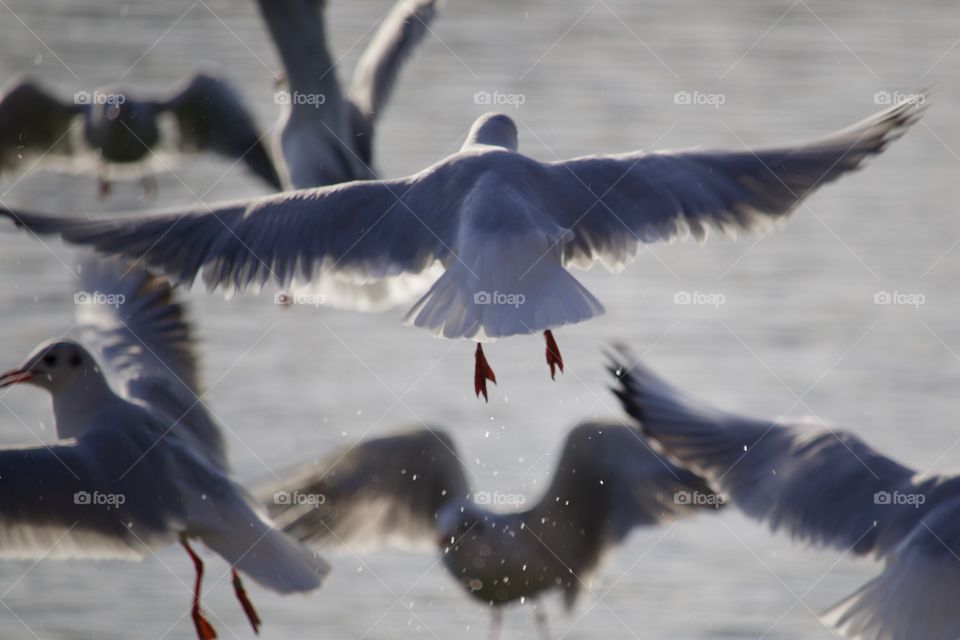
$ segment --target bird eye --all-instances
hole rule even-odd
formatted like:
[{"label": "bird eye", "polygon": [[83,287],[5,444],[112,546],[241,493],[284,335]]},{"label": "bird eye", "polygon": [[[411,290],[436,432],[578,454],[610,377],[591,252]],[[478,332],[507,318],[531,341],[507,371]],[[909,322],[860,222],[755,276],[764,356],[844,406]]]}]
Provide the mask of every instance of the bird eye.
[{"label": "bird eye", "polygon": [[70,360],[70,365],[73,367],[79,367],[82,363],[82,357],[78,354],[74,354]]},{"label": "bird eye", "polygon": [[56,365],[57,359],[56,355],[52,354],[48,354],[43,358],[43,362],[47,365],[52,367]]}]

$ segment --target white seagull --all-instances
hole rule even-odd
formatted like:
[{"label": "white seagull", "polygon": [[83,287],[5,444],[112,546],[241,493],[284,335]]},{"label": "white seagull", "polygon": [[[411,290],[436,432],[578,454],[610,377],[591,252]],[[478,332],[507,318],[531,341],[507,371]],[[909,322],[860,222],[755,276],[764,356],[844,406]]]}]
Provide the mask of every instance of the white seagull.
[{"label": "white seagull", "polygon": [[221,432],[201,401],[191,331],[167,281],[114,262],[85,267],[81,291],[75,296],[83,344],[68,340],[48,341],[38,346],[19,367],[0,375],[0,388],[19,383],[32,384],[51,393],[58,442],[0,449],[0,556],[13,558],[106,559],[139,559],[178,541],[193,560],[196,572],[191,616],[201,640],[217,637],[200,606],[203,563],[188,541],[198,539],[231,564],[234,590],[255,632],[261,621],[246,595],[238,571],[278,593],[308,592],[319,587],[329,565],[275,527],[252,497],[230,478]]},{"label": "white seagull", "polygon": [[854,434],[806,421],[773,422],[721,411],[700,402],[658,378],[650,369],[625,356],[614,358],[614,372],[622,385],[616,391],[627,410],[670,458],[710,479],[742,512],[800,541],[884,560],[884,571],[827,612],[824,618],[846,637],[864,640],[955,640],[960,637],[960,610],[956,603],[960,590],[960,475],[923,475],[879,453]]},{"label": "white seagull", "polygon": [[201,271],[208,286],[230,292],[259,287],[271,279],[285,287],[295,276],[304,280],[343,279],[359,284],[422,277],[439,263],[444,271],[407,314],[407,321],[443,337],[477,340],[474,371],[474,391],[487,397],[486,381],[496,381],[479,343],[501,337],[542,332],[546,340],[546,358],[552,374],[564,365],[550,329],[590,319],[604,311],[601,304],[568,270],[569,266],[589,267],[595,260],[614,270],[632,261],[642,244],[693,236],[702,242],[711,226],[724,232],[758,230],[787,215],[821,185],[855,169],[905,132],[922,110],[904,102],[843,130],[803,145],[755,151],[689,151],[639,152],[544,163],[517,152],[517,128],[506,114],[486,114],[475,122],[461,151],[407,178],[356,182],[213,206],[134,216],[54,216],[2,209],[0,214],[39,234],[58,233],[69,242],[91,245],[101,252],[131,256],[181,281],[192,282]]},{"label": "white seagull", "polygon": [[[153,182],[147,178],[146,170],[157,167],[156,156],[172,148],[179,153],[211,152],[244,162],[251,171],[276,191],[282,188],[280,178],[253,117],[236,91],[221,77],[199,71],[179,87],[165,94],[148,95],[115,87],[76,93],[71,101],[60,99],[36,82],[28,79],[16,80],[0,97],[0,171],[21,170],[41,160],[79,159],[71,167],[94,168],[99,176],[101,198],[110,191],[110,177],[124,168],[135,168],[144,175],[144,190],[153,191]],[[171,117],[173,127],[165,127],[161,118]]]},{"label": "white seagull", "polygon": [[429,30],[429,25],[436,15],[437,0],[399,0],[382,22],[357,64],[349,89],[345,93],[338,82],[335,63],[327,43],[324,15],[326,0],[258,0],[258,5],[282,60],[287,91],[276,94],[283,107],[280,142],[291,185],[298,189],[376,178],[373,166],[373,138],[376,121],[382,115],[403,65]]},{"label": "white seagull", "polygon": [[[438,550],[449,573],[471,596],[490,605],[493,617],[492,637],[497,635],[504,606],[555,590],[562,592],[568,610],[572,608],[606,553],[623,541],[635,527],[655,525],[700,510],[713,511],[723,502],[699,476],[679,468],[651,450],[638,430],[609,421],[580,424],[568,433],[552,482],[538,501],[521,510],[501,514],[486,507],[491,493],[472,493],[462,463],[452,439],[444,431],[425,429],[369,440],[297,469],[257,492],[280,527],[299,540],[319,548],[342,546],[359,551],[390,542]],[[537,607],[537,623],[542,635],[547,636],[545,614]]]}]

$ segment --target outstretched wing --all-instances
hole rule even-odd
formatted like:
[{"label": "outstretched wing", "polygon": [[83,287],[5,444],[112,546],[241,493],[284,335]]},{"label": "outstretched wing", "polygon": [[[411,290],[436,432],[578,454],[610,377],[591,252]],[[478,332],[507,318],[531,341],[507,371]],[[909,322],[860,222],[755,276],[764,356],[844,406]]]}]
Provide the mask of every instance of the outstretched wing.
[{"label": "outstretched wing", "polygon": [[318,462],[304,466],[258,492],[277,524],[297,539],[316,545],[349,545],[352,549],[395,541],[409,543],[429,542],[431,547],[435,545],[437,512],[449,499],[467,499],[469,486],[452,440],[442,431],[419,430],[409,433],[370,440],[338,452]]},{"label": "outstretched wing", "polygon": [[882,573],[831,609],[824,617],[825,622],[834,626],[845,637],[867,640],[912,640],[916,638],[935,640],[951,640],[960,637],[960,612],[956,605],[955,596],[960,590],[960,531],[956,515],[960,509],[960,500],[953,499],[925,517],[912,533],[893,553]]},{"label": "outstretched wing", "polygon": [[[647,367],[624,356],[614,364],[621,386],[615,391],[628,413],[638,421],[646,434],[655,440],[671,458],[711,479],[745,514],[769,524],[773,530],[784,529],[794,538],[861,554],[890,552],[935,503],[935,496],[944,489],[942,478],[917,479],[914,471],[877,452],[852,433],[832,431],[821,425],[774,423],[721,412],[689,398],[686,394],[661,380]],[[907,497],[924,495],[920,505]]]},{"label": "outstretched wing", "polygon": [[[561,457],[550,486],[540,501],[524,519],[525,524],[582,579],[594,569],[605,550],[624,539],[633,528],[660,523],[702,509],[715,510],[722,506],[722,498],[714,493],[705,480],[667,460],[652,449],[638,430],[613,421],[582,424],[571,430],[566,439]],[[575,589],[567,594],[569,603],[577,596]]]},{"label": "outstretched wing", "polygon": [[183,150],[196,151],[210,151],[245,163],[250,170],[277,191],[282,189],[283,185],[262,134],[240,96],[225,79],[198,72],[170,99],[158,104],[159,108],[171,111],[177,119],[180,146]]},{"label": "outstretched wing", "polygon": [[33,558],[116,558],[139,559],[151,548],[162,547],[175,539],[174,525],[182,519],[182,507],[169,485],[162,449],[143,453],[149,444],[138,440],[142,434],[111,426],[88,432],[78,441],[69,440],[41,446],[0,449],[0,557]]},{"label": "outstretched wing", "polygon": [[23,79],[15,82],[0,98],[0,171],[10,171],[22,168],[32,158],[50,155],[71,155],[75,150],[74,137],[71,130],[75,124],[80,125],[75,118],[83,112],[84,106],[63,102],[30,80]]},{"label": "outstretched wing", "polygon": [[564,247],[566,262],[585,267],[598,259],[611,268],[621,267],[633,258],[640,244],[693,236],[702,242],[710,226],[725,233],[758,230],[789,214],[818,187],[860,167],[866,159],[880,153],[918,119],[924,107],[905,102],[822,139],[798,146],[754,151],[684,151],[595,156],[547,164],[541,191],[552,196],[550,208],[558,224],[573,231],[575,239]]},{"label": "outstretched wing", "polygon": [[77,322],[83,342],[98,355],[98,360],[109,369],[111,381],[118,384],[126,396],[164,413],[170,422],[170,432],[186,439],[222,470],[227,466],[225,446],[221,432],[201,401],[195,344],[184,306],[176,301],[172,287],[168,281],[118,259],[103,260],[89,259],[83,264],[80,291],[75,295]]},{"label": "outstretched wing", "polygon": [[398,78],[402,67],[429,31],[429,25],[436,16],[438,0],[399,0],[381,24],[356,66],[349,93],[351,123],[359,154],[366,165],[372,164],[372,143],[375,123],[385,108]]},{"label": "outstretched wing", "polygon": [[260,286],[271,280],[284,287],[295,277],[304,282],[327,273],[361,284],[404,273],[419,274],[438,261],[446,262],[456,241],[460,201],[471,182],[442,163],[412,177],[398,180],[362,181],[265,197],[253,201],[146,215],[76,216],[50,216],[0,208],[0,215],[39,234],[57,233],[70,242],[92,246],[101,252],[134,258],[182,282],[192,282],[200,272],[211,289],[219,285],[229,292]]}]

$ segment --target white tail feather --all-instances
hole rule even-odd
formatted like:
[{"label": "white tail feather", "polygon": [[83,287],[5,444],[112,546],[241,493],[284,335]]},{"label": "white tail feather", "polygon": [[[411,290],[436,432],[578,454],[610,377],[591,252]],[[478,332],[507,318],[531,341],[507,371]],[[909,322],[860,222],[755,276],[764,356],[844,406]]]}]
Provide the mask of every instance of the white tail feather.
[{"label": "white tail feather", "polygon": [[[543,237],[525,237],[510,239],[497,238],[495,247],[489,245],[473,253],[472,260],[466,255],[448,265],[447,270],[407,314],[405,322],[430,330],[445,338],[467,338],[481,341],[520,334],[528,334],[559,326],[585,321],[604,312],[602,304],[561,265],[562,244],[559,240],[547,243]],[[541,256],[531,265],[530,256]]]}]

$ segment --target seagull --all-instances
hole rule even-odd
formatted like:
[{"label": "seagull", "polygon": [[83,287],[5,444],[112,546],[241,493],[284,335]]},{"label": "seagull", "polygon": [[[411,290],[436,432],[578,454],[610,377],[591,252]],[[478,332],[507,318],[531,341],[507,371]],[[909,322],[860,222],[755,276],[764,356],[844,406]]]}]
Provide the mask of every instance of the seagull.
[{"label": "seagull", "polygon": [[626,355],[614,358],[612,369],[621,384],[616,391],[627,411],[670,458],[710,479],[745,514],[806,543],[884,560],[884,572],[829,610],[823,618],[846,637],[868,640],[954,640],[960,636],[960,611],[955,604],[960,585],[960,475],[924,475],[876,451],[855,434],[805,420],[776,422],[729,413],[710,407],[665,382],[645,366]]},{"label": "seagull", "polygon": [[903,102],[841,131],[806,144],[755,151],[672,151],[598,155],[545,163],[517,152],[517,127],[506,114],[487,114],[475,121],[461,150],[407,178],[354,182],[231,203],[142,215],[54,216],[0,208],[0,215],[38,234],[58,233],[67,241],[138,259],[182,282],[192,282],[201,271],[208,288],[222,287],[229,293],[258,288],[270,280],[286,287],[295,276],[311,282],[331,277],[363,283],[419,278],[439,267],[443,271],[407,314],[406,322],[448,339],[466,338],[477,342],[474,361],[474,392],[487,398],[487,383],[497,379],[482,349],[482,342],[515,335],[543,332],[551,377],[565,366],[551,329],[591,319],[604,311],[602,304],[567,269],[573,266],[586,268],[598,260],[613,271],[632,261],[642,244],[692,236],[702,242],[711,226],[723,232],[755,232],[785,217],[821,185],[860,167],[866,158],[880,153],[918,119],[922,105]]},{"label": "seagull", "polygon": [[[636,429],[608,421],[579,424],[568,433],[553,480],[541,499],[525,509],[506,513],[494,512],[484,505],[500,503],[496,493],[471,492],[464,468],[453,441],[445,431],[430,428],[369,440],[294,470],[257,492],[280,527],[297,539],[321,550],[331,545],[366,550],[392,541],[439,550],[448,572],[469,594],[492,608],[492,637],[497,637],[505,604],[532,599],[553,590],[562,592],[568,610],[573,607],[605,553],[624,540],[635,527],[654,525],[700,510],[720,508],[723,500],[698,476],[679,468],[652,451]],[[541,636],[548,636],[545,616],[538,607],[537,622]],[[503,494],[508,504],[523,504],[524,496]]]},{"label": "seagull", "polygon": [[[57,97],[34,80],[23,78],[15,81],[0,98],[0,172],[23,170],[41,161],[68,158],[94,158],[85,165],[94,167],[99,177],[99,193],[102,198],[110,192],[110,173],[133,167],[144,172],[166,147],[173,147],[182,152],[213,152],[245,163],[251,171],[275,190],[282,189],[282,183],[252,116],[235,90],[222,78],[200,71],[182,85],[165,95],[141,95],[118,88],[77,92],[69,102]],[[165,130],[160,119],[166,114],[171,115],[175,125],[173,133]],[[153,182],[144,176],[144,192],[153,192]]]},{"label": "seagull", "polygon": [[[399,0],[385,17],[355,67],[349,88],[343,90],[337,79],[336,65],[326,41],[325,0],[259,0],[258,5],[280,55],[284,68],[281,81],[287,88],[274,96],[283,105],[278,127],[288,181],[293,188],[302,189],[378,177],[373,157],[373,141],[375,125],[385,108],[404,64],[428,32],[437,12],[438,0]],[[335,277],[313,282],[291,282],[287,290],[277,295],[277,301],[285,307],[299,300],[320,301],[334,299],[350,309],[366,312],[380,312],[423,294],[439,273],[438,268],[418,278],[385,279],[361,284]]]},{"label": "seagull", "polygon": [[284,105],[280,120],[281,146],[291,184],[295,188],[309,188],[377,177],[373,165],[373,136],[376,122],[384,110],[402,67],[429,30],[429,26],[436,14],[437,0],[400,0],[386,16],[357,63],[349,89],[344,91],[336,78],[336,65],[327,44],[324,14],[327,3],[323,0],[258,0],[258,5],[282,60],[287,91],[277,94],[277,101]]},{"label": "seagull", "polygon": [[199,540],[230,563],[234,591],[255,632],[262,622],[244,590],[240,572],[277,593],[307,592],[318,588],[329,566],[301,544],[277,530],[252,497],[230,478],[222,434],[200,399],[196,359],[190,328],[168,282],[114,261],[84,267],[81,290],[75,297],[83,342],[51,339],[35,348],[18,368],[0,374],[0,387],[29,383],[51,393],[58,441],[0,449],[0,556],[11,558],[106,559],[138,559],[178,542],[193,561],[196,573],[191,614],[199,639],[208,640],[217,636],[199,605],[204,564],[189,542]]}]

